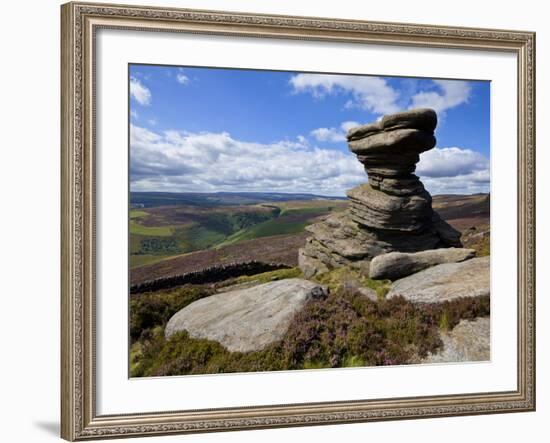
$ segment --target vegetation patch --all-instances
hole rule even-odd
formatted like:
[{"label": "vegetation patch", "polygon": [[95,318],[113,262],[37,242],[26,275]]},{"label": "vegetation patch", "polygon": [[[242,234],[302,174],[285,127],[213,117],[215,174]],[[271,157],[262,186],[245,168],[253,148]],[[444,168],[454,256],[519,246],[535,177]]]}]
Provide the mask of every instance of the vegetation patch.
[{"label": "vegetation patch", "polygon": [[224,266],[231,264],[246,263],[256,260],[265,263],[277,263],[287,267],[295,267],[298,263],[297,250],[305,244],[305,240],[308,234],[303,232],[284,236],[277,236],[251,240],[217,249],[213,248],[189,253],[179,254],[150,265],[132,268],[130,273],[131,285],[141,284],[153,280],[194,272],[198,272],[206,268]]},{"label": "vegetation patch", "polygon": [[130,297],[130,336],[132,341],[136,341],[141,335],[145,333],[150,335],[152,329],[159,327],[163,330],[165,325],[172,316],[181,309],[191,303],[199,299],[213,294],[214,290],[203,285],[185,285],[169,290],[144,293]]},{"label": "vegetation patch", "polygon": [[130,219],[130,234],[140,235],[145,236],[162,236],[166,237],[172,235],[174,229],[170,226],[145,226],[139,223],[134,219]]},{"label": "vegetation patch", "polygon": [[239,284],[244,283],[253,282],[264,283],[291,278],[298,278],[302,276],[302,271],[297,267],[292,267],[294,268],[276,270],[249,276],[241,276],[236,279],[233,283]]},{"label": "vegetation patch", "polygon": [[490,236],[488,230],[477,235],[470,230],[463,237],[463,242],[466,247],[476,250],[476,256],[481,257],[490,255]]},{"label": "vegetation patch", "polygon": [[337,206],[333,206],[325,204],[321,206],[317,205],[312,206],[308,206],[309,202],[302,202],[304,207],[283,207],[278,216],[278,217],[268,220],[243,228],[231,235],[216,247],[225,246],[252,239],[280,235],[285,235],[303,232],[308,224],[311,224],[318,217],[329,213]]},{"label": "vegetation patch", "polygon": [[145,254],[141,254],[137,255],[135,254],[130,256],[130,268],[135,268],[141,266],[153,264],[157,263],[167,258],[170,258],[171,256],[152,254],[147,255]]},{"label": "vegetation patch", "polygon": [[313,279],[323,285],[334,291],[350,286],[354,287],[361,286],[375,290],[379,299],[384,298],[389,291],[391,286],[391,280],[376,280],[365,277],[357,270],[347,267],[341,267],[314,277]]},{"label": "vegetation patch", "polygon": [[[132,347],[131,376],[152,376],[323,368],[407,364],[438,350],[442,344],[439,333],[441,324],[450,330],[456,326],[461,319],[471,319],[489,315],[490,309],[489,297],[461,299],[433,305],[415,305],[399,297],[374,303],[358,291],[341,287],[333,291],[327,298],[311,301],[301,312],[296,315],[282,340],[260,351],[244,353],[238,352],[230,353],[217,342],[191,338],[185,330],[165,340],[163,332],[166,323],[170,316],[183,306],[208,294],[195,287],[182,287],[177,290],[156,294],[144,294],[134,298],[142,301],[137,310],[131,309],[132,335],[137,338]],[[150,309],[162,314],[152,316],[146,312]],[[145,329],[139,329],[138,325],[147,325]]]},{"label": "vegetation patch", "polygon": [[134,219],[146,217],[148,216],[148,213],[144,211],[140,210],[130,210],[129,214],[129,218],[132,219]]}]

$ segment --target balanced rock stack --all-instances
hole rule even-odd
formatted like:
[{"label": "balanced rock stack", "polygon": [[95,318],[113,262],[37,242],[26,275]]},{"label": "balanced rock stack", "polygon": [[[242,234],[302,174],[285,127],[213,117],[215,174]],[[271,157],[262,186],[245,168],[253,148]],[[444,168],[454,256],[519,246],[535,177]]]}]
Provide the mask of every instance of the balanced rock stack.
[{"label": "balanced rock stack", "polygon": [[436,143],[434,133],[437,123],[437,115],[432,109],[417,109],[383,117],[380,121],[351,129],[347,136],[349,147],[365,167],[369,181],[346,192],[351,204],[346,211],[331,215],[321,222],[306,228],[312,234],[299,254],[299,263],[306,277],[321,273],[340,266],[352,266],[367,274],[371,260],[378,255],[389,252],[415,252],[445,247],[461,247],[460,233],[442,220],[432,207],[432,198],[414,172],[421,153],[433,148]]}]

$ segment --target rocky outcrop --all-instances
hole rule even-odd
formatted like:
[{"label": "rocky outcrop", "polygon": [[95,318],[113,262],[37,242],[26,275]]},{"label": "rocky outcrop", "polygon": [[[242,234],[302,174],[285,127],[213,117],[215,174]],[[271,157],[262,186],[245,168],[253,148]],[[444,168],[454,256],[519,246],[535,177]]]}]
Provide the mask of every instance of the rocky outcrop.
[{"label": "rocky outcrop", "polygon": [[292,278],[259,285],[249,288],[220,293],[195,301],[172,316],[165,329],[165,337],[168,338],[175,333],[186,329],[192,338],[202,338],[217,341],[230,351],[246,352],[259,350],[280,339],[284,336],[294,315],[311,299],[326,297],[327,293],[324,288],[312,282],[302,279]]},{"label": "rocky outcrop", "polygon": [[476,361],[490,361],[490,319],[487,317],[481,317],[474,320],[462,320],[450,331],[441,333],[443,345],[442,349],[437,353],[429,355],[419,363],[471,362]]},{"label": "rocky outcrop", "polygon": [[475,256],[475,250],[471,249],[457,248],[442,248],[440,249],[428,250],[415,253],[410,253],[392,252],[376,256],[370,263],[369,273],[369,277],[375,279],[386,279],[395,280],[415,273],[432,266],[445,263],[449,263],[462,262]]},{"label": "rocky outcrop", "polygon": [[349,209],[343,213],[331,215],[321,222],[306,228],[312,235],[300,253],[300,266],[306,277],[340,266],[350,266],[368,273],[370,261],[378,255],[394,251],[403,252],[414,252],[445,247],[461,247],[460,234],[438,216],[432,207],[432,198],[414,172],[421,153],[434,148],[436,140],[433,134],[438,120],[435,111],[428,109],[417,109],[384,117],[378,122],[350,129],[347,136],[350,149],[364,166],[368,177],[368,182],[346,192],[350,202]]},{"label": "rocky outcrop", "polygon": [[489,296],[490,292],[490,256],[470,259],[459,263],[445,263],[424,270],[394,282],[385,298],[401,296],[412,302],[419,303],[435,303],[465,297]]}]

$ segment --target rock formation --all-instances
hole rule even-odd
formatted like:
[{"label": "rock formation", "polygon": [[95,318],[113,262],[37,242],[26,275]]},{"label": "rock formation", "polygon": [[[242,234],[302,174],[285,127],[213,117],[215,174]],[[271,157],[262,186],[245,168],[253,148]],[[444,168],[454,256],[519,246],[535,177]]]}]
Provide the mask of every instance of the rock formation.
[{"label": "rock formation", "polygon": [[413,303],[437,303],[461,298],[490,296],[490,256],[472,258],[472,259],[457,263],[445,263],[434,266],[398,280],[393,283],[390,290],[386,296],[387,299],[400,296]]},{"label": "rock formation", "polygon": [[432,198],[414,172],[421,153],[433,148],[436,143],[434,132],[437,122],[437,115],[432,109],[418,109],[382,117],[380,121],[351,129],[347,136],[349,147],[364,166],[369,181],[346,192],[350,202],[349,209],[341,213],[334,214],[322,221],[306,228],[313,235],[307,239],[305,247],[299,251],[299,264],[306,278],[340,266],[349,266],[360,269],[363,273],[368,274],[371,259],[381,254],[391,252],[414,252],[445,247],[461,247],[460,233],[444,222],[432,208]]},{"label": "rock formation", "polygon": [[191,337],[213,340],[218,342],[231,352],[242,352],[257,351],[282,338],[286,332],[294,316],[311,300],[328,296],[326,290],[317,284],[303,279],[292,278],[258,285],[251,288],[237,289],[217,294],[195,301],[174,314],[168,322],[164,332],[166,338],[180,331],[187,330]]},{"label": "rock formation", "polygon": [[429,250],[413,253],[392,252],[376,256],[370,263],[369,277],[375,279],[386,279],[395,280],[415,273],[427,268],[440,264],[461,262],[475,257],[476,252],[474,249],[456,248],[439,248],[441,249]]},{"label": "rock formation", "polygon": [[441,337],[443,344],[443,348],[438,352],[429,355],[417,363],[435,363],[458,362],[488,361],[491,359],[490,350],[490,321],[489,317],[480,317],[473,320],[461,320],[458,325],[451,330],[442,332]]}]

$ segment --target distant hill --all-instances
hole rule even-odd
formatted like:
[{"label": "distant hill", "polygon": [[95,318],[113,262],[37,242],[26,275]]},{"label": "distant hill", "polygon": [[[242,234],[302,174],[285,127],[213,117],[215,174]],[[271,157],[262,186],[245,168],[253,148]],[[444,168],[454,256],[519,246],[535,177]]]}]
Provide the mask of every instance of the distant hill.
[{"label": "distant hill", "polygon": [[269,202],[279,202],[299,200],[304,201],[321,200],[346,200],[346,197],[334,197],[311,194],[291,193],[236,192],[193,193],[151,192],[130,192],[130,204],[132,208],[147,208],[163,206],[173,206],[182,205],[201,206],[205,207],[216,206],[248,205]]},{"label": "distant hill", "polygon": [[[245,262],[252,260],[296,266],[299,248],[303,246],[308,235],[304,228],[322,216],[347,208],[347,199],[307,194],[256,193],[132,193],[133,201],[149,206],[135,207],[130,211],[130,259],[132,284],[179,274],[198,271],[206,267]],[[433,208],[448,222],[463,233],[464,246],[479,249],[489,242],[490,194],[469,195],[437,195],[433,197]]]},{"label": "distant hill", "polygon": [[433,197],[433,206],[440,216],[446,220],[460,219],[465,218],[489,218],[490,214],[490,194],[483,194],[464,195],[437,195]]}]

